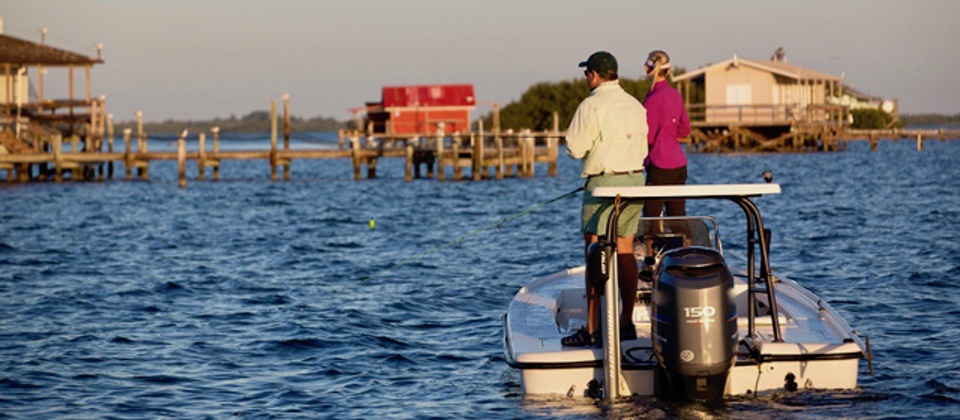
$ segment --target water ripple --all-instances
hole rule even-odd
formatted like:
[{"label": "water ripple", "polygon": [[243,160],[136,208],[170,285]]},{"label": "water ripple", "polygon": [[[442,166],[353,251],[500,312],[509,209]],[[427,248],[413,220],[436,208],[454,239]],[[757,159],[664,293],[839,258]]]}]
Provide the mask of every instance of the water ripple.
[{"label": "water ripple", "polygon": [[[714,407],[638,398],[611,404],[588,399],[522,396],[518,374],[504,363],[500,352],[500,317],[515,291],[534,278],[581,263],[578,199],[564,200],[492,229],[480,230],[537,202],[569,192],[580,184],[576,162],[561,159],[558,177],[479,182],[402,181],[402,162],[381,161],[381,180],[353,182],[348,162],[298,166],[290,182],[271,182],[254,175],[264,170],[250,161],[224,167],[222,182],[193,182],[185,191],[176,187],[176,165],[158,162],[148,182],[38,184],[19,188],[0,187],[0,410],[0,417],[432,417],[453,418],[586,417],[957,417],[960,397],[960,302],[953,293],[960,280],[960,246],[955,229],[960,223],[960,179],[953,168],[960,159],[960,144],[933,142],[920,154],[904,142],[883,145],[877,153],[856,142],[845,153],[764,155],[691,155],[690,183],[756,182],[763,171],[771,168],[784,194],[757,200],[773,233],[774,267],[818,293],[872,340],[876,377],[861,374],[861,388],[850,392],[808,391],[732,399]],[[722,202],[688,202],[688,213],[714,213],[722,224],[726,250],[742,253],[742,219],[735,205]]]}]

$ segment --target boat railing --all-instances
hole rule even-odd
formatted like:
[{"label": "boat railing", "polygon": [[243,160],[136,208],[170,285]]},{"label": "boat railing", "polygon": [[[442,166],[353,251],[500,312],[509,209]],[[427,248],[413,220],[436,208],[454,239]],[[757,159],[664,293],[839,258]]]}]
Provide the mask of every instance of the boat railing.
[{"label": "boat railing", "polygon": [[644,217],[640,219],[640,225],[636,235],[635,246],[638,256],[651,256],[662,250],[685,246],[698,246],[716,249],[722,254],[723,252],[717,220],[708,216],[666,216],[664,217]]},{"label": "boat railing", "polygon": [[[756,329],[756,293],[765,293],[770,307],[769,312],[775,342],[783,341],[779,319],[769,259],[769,249],[770,233],[764,226],[760,210],[750,198],[770,194],[780,194],[779,184],[763,184],[690,185],[618,187],[599,187],[593,190],[592,194],[597,197],[618,198],[618,202],[622,209],[630,202],[636,200],[661,199],[726,199],[734,202],[743,210],[747,221],[746,248],[747,254],[748,304],[748,333],[751,340],[758,337]],[[614,211],[607,224],[614,228],[620,211]],[[615,234],[615,229],[607,228],[608,235]],[[756,283],[763,283],[766,287],[758,288]],[[756,269],[759,255],[759,273]],[[609,236],[606,241],[612,241]]]}]

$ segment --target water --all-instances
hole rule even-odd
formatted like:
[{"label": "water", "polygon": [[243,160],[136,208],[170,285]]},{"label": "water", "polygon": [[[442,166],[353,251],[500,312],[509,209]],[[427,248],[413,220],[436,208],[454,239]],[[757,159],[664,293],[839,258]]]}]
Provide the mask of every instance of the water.
[{"label": "water", "polygon": [[[0,185],[0,417],[426,417],[479,418],[564,417],[935,417],[960,416],[960,247],[956,228],[960,223],[960,141],[929,141],[919,154],[913,141],[883,142],[875,153],[862,141],[842,153],[762,155],[691,155],[691,183],[758,182],[762,171],[770,168],[785,193],[757,200],[773,233],[773,266],[825,298],[872,342],[877,376],[871,378],[863,361],[860,388],[850,392],[804,391],[757,398],[738,398],[716,406],[660,402],[647,397],[611,404],[585,399],[521,397],[518,374],[502,361],[500,317],[515,292],[531,279],[580,263],[577,199],[566,199],[432,253],[434,248],[578,186],[576,162],[561,157],[558,178],[548,178],[541,166],[537,178],[484,182],[403,181],[402,160],[381,161],[378,180],[354,182],[348,161],[294,161],[291,182],[269,182],[269,166],[263,161],[224,162],[221,182],[198,182],[191,164],[189,187],[177,189],[175,162],[158,162],[151,167],[151,181],[14,185]],[[690,202],[688,212],[717,214],[727,249],[738,250],[744,221],[733,203]]]}]

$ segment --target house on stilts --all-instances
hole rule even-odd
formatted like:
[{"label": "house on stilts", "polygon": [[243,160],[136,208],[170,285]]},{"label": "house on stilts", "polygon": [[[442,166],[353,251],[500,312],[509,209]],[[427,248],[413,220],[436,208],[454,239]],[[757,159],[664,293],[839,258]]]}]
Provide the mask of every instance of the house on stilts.
[{"label": "house on stilts", "polygon": [[[105,124],[104,97],[93,98],[91,84],[91,72],[93,65],[104,64],[98,47],[97,57],[91,57],[46,45],[44,29],[39,43],[4,34],[0,17],[0,123],[0,154],[52,152],[55,145],[59,147],[62,141],[72,141],[75,147],[84,150],[99,150]],[[43,165],[0,163],[0,170],[5,169],[10,179],[15,171],[21,181],[44,175]],[[45,79],[49,70],[66,74],[68,90],[66,97],[55,97],[45,90]],[[77,77],[83,77],[85,89],[78,95],[75,89]],[[33,166],[39,168],[35,175]]]},{"label": "house on stilts", "polygon": [[781,48],[769,61],[742,59],[735,55],[730,59],[675,76],[672,80],[677,86],[684,98],[693,129],[690,146],[695,151],[781,151],[834,150],[842,140],[842,134],[850,122],[849,108],[850,95],[845,95],[842,77],[832,75],[787,63]]}]

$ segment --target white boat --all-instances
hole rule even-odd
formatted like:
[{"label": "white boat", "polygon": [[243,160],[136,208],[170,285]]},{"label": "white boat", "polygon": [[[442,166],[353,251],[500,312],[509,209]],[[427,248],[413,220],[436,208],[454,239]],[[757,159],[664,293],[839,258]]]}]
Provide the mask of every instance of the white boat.
[{"label": "white boat", "polygon": [[[619,336],[617,295],[616,258],[603,258],[611,278],[603,284],[603,347],[562,347],[561,340],[586,324],[585,266],[569,269],[536,280],[521,289],[512,300],[503,319],[503,349],[506,362],[520,372],[523,393],[614,398],[632,395],[654,395],[701,401],[713,401],[728,396],[801,389],[851,389],[857,386],[860,358],[871,360],[869,341],[861,338],[827,303],[794,281],[772,275],[768,253],[770,236],[751,197],[780,193],[779,184],[756,184],[660,186],[596,188],[595,196],[618,197],[618,202],[656,198],[725,199],[738,204],[746,216],[747,250],[743,267],[735,269],[727,265],[715,220],[709,217],[643,218],[634,244],[641,270],[637,300],[632,319],[638,338],[620,342]],[[609,245],[596,252],[614,252]]]}]

